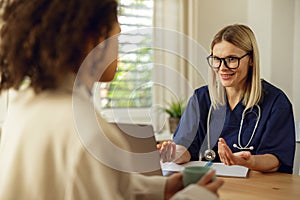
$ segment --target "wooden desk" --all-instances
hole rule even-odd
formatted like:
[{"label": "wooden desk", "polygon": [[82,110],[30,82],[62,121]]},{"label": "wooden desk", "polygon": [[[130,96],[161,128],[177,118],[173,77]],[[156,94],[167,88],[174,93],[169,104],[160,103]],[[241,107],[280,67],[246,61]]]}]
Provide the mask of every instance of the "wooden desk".
[{"label": "wooden desk", "polygon": [[254,171],[250,171],[247,178],[236,178],[222,177],[224,180],[224,185],[220,188],[219,192],[219,196],[220,200],[238,199],[247,200],[257,200],[261,199],[268,200],[266,199],[275,200],[280,200],[284,199],[291,200],[298,200],[300,196],[300,176],[280,173],[262,173]]}]

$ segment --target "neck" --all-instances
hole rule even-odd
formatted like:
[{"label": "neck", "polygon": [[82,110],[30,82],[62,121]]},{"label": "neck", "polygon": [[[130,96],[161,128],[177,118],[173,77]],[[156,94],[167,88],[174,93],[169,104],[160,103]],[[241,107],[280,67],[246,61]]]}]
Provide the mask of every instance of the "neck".
[{"label": "neck", "polygon": [[240,89],[232,88],[226,88],[226,94],[229,105],[231,110],[233,110],[238,103],[240,102],[243,97],[244,93],[244,90]]}]

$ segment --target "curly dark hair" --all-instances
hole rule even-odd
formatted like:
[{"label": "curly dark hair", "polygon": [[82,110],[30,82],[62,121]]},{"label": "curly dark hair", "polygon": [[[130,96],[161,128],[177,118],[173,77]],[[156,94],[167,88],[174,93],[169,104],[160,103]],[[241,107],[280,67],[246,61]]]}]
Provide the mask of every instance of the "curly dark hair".
[{"label": "curly dark hair", "polygon": [[0,5],[3,10],[2,18],[3,24],[0,35],[0,72],[1,76],[0,87],[0,92],[7,89],[12,88],[19,89],[25,78],[29,77],[30,81],[30,86],[37,92],[47,89],[55,89],[64,80],[66,73],[72,72],[76,73],[80,66],[81,61],[86,55],[87,46],[89,42],[94,42],[95,46],[101,37],[107,38],[109,33],[117,19],[117,9],[118,3],[114,0],[3,0]]}]

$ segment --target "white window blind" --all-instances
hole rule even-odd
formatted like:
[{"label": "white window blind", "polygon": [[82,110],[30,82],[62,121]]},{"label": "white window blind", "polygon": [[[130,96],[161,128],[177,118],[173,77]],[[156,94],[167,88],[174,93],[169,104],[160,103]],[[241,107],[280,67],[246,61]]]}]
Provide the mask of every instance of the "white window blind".
[{"label": "white window blind", "polygon": [[152,74],[152,63],[153,55],[151,47],[152,41],[152,31],[145,31],[145,29],[149,30],[153,25],[153,0],[119,0],[119,22],[122,30],[119,39],[119,55],[118,72],[117,72],[114,80],[110,83],[102,83],[100,87],[101,103],[101,108],[148,108],[152,106],[152,80],[151,82]]}]

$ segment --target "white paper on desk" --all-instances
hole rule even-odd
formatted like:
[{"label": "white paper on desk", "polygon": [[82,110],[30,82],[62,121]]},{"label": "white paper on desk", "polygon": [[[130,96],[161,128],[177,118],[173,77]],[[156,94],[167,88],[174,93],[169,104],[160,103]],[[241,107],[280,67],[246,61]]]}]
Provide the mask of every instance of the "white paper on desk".
[{"label": "white paper on desk", "polygon": [[[228,166],[223,163],[213,163],[212,167],[215,171],[216,169],[216,175],[219,176],[239,177],[247,177],[247,174],[249,169],[245,167],[236,165],[230,166]],[[162,170],[164,171],[177,172],[181,171],[187,166],[203,166],[208,162],[198,161],[192,161],[181,165],[171,162],[161,163]]]},{"label": "white paper on desk", "polygon": [[166,162],[162,163],[161,161],[161,168],[163,171],[178,172],[182,171],[184,168],[184,166],[182,165],[177,164],[173,162]]}]

